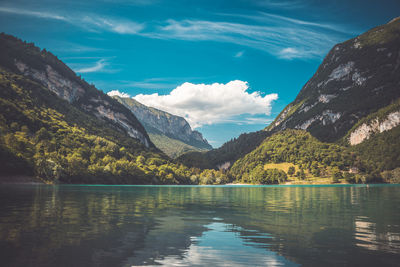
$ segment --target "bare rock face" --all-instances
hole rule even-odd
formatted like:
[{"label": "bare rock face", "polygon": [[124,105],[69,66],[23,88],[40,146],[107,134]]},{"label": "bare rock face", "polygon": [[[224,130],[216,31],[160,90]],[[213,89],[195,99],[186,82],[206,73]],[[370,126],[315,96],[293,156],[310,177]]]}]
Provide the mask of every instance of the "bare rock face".
[{"label": "bare rock face", "polygon": [[138,139],[147,147],[151,146],[150,145],[149,139],[141,132],[140,132],[129,123],[129,121],[124,114],[116,112],[115,112],[110,108],[106,108],[105,106],[101,105],[96,107],[97,114],[95,113],[99,117],[103,117],[108,119],[122,126],[127,132],[131,137]]},{"label": "bare rock face", "polygon": [[200,132],[192,130],[188,122],[184,118],[150,107],[148,107],[131,98],[123,98],[116,96],[113,97],[132,111],[132,112],[144,126],[149,133],[163,134],[170,138],[176,139],[194,147],[208,150],[212,148],[204,138]]},{"label": "bare rock face", "polygon": [[15,64],[18,69],[23,75],[31,77],[42,84],[51,91],[57,94],[57,96],[66,100],[71,103],[75,100],[84,95],[85,91],[80,85],[63,77],[57,72],[49,65],[46,65],[46,71],[41,71],[31,68],[23,62],[16,60]]},{"label": "bare rock face", "polygon": [[[289,128],[294,129],[304,129],[308,131],[314,136],[323,141],[333,142],[341,138],[362,118],[390,104],[394,100],[400,98],[400,19],[395,19],[389,23],[373,29],[351,40],[335,45],[325,58],[315,74],[304,86],[294,101],[288,105],[280,115],[264,130],[275,132]],[[381,127],[391,127],[382,125]]]},{"label": "bare rock face", "polygon": [[364,123],[351,132],[349,139],[349,143],[352,145],[356,145],[361,143],[365,140],[369,139],[372,134],[377,133],[381,133],[389,130],[399,125],[400,125],[400,111],[396,111],[389,114],[382,120],[375,119],[368,123]]}]

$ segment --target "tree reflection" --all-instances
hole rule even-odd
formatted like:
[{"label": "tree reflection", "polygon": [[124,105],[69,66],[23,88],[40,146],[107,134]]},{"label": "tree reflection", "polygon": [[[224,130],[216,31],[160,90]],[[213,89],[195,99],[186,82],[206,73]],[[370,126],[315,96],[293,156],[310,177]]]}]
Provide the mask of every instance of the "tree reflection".
[{"label": "tree reflection", "polygon": [[37,265],[52,266],[91,266],[149,265],[166,259],[187,257],[190,247],[209,231],[209,226],[216,222],[226,225],[225,231],[234,233],[247,246],[262,248],[267,252],[272,250],[294,262],[307,265],[336,264],[390,264],[399,261],[400,241],[400,220],[398,187],[385,186],[368,188],[364,187],[181,187],[46,186],[3,186],[0,190],[2,203],[0,213],[0,245],[3,263],[7,266]]}]

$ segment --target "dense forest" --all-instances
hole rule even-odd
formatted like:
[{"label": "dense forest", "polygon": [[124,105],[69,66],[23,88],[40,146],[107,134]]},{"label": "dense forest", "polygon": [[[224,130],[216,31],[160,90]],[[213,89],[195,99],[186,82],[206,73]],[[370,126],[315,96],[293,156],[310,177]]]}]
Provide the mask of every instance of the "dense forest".
[{"label": "dense forest", "polygon": [[182,184],[199,183],[210,184],[227,182],[227,177],[222,172],[215,170],[203,170],[187,167],[182,164],[174,163],[165,155],[155,148],[146,148],[140,143],[126,134],[108,126],[113,122],[104,122],[61,99],[41,85],[22,76],[0,69],[0,156],[3,163],[0,168],[3,175],[12,175],[21,174],[38,176],[47,182],[74,183],[133,184]]},{"label": "dense forest", "polygon": [[361,172],[365,169],[359,157],[347,148],[334,144],[320,142],[309,133],[305,131],[297,130],[287,130],[275,134],[265,139],[263,143],[250,153],[235,162],[230,171],[231,175],[240,179],[244,182],[253,182],[261,180],[270,180],[271,183],[278,183],[286,180],[285,173],[281,170],[268,168],[268,163],[293,163],[292,167],[288,171],[288,175],[294,175],[301,179],[305,179],[307,173],[311,177],[332,177],[333,183],[344,176],[348,182],[364,182],[368,179],[372,181],[373,177],[357,175],[349,172],[350,168],[356,168],[357,172]]},{"label": "dense forest", "polygon": [[234,138],[231,140],[223,144],[220,148],[211,150],[206,152],[190,152],[183,155],[178,158],[178,161],[188,166],[202,168],[210,168],[208,169],[217,168],[219,164],[220,166],[227,162],[232,163],[238,159],[244,156],[250,152],[258,146],[270,133],[263,131],[259,131],[257,132],[245,133],[241,134],[238,138]]}]

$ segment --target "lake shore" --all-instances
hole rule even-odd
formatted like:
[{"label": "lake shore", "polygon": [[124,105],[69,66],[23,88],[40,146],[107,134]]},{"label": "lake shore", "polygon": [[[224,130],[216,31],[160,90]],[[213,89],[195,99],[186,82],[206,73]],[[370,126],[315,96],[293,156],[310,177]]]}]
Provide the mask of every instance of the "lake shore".
[{"label": "lake shore", "polygon": [[8,175],[6,176],[0,176],[0,184],[41,184],[45,184],[41,180],[37,178],[32,176],[20,175]]}]

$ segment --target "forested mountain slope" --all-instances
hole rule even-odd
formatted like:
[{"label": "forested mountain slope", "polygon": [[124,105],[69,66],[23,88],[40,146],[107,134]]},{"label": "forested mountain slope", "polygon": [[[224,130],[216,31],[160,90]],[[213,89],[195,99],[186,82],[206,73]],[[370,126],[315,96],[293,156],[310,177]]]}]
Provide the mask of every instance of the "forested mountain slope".
[{"label": "forested mountain slope", "polygon": [[342,43],[335,45],[325,58],[317,71],[301,90],[295,100],[289,104],[266,130],[274,132],[290,128],[306,130],[322,141],[336,141],[343,137],[360,119],[390,104],[400,97],[400,19],[398,18],[384,25],[374,28],[359,36]]},{"label": "forested mountain slope", "polygon": [[132,112],[139,120],[145,128],[149,135],[152,142],[165,153],[171,157],[174,158],[184,153],[191,151],[206,151],[212,149],[211,145],[209,145],[206,139],[204,139],[201,133],[197,131],[193,131],[188,123],[184,118],[150,107],[144,105],[132,98],[116,96],[113,97],[132,111]]},{"label": "forested mountain slope", "polygon": [[226,176],[219,172],[211,170],[203,171],[172,162],[169,158],[152,144],[144,128],[129,109],[81,79],[63,63],[50,53],[9,35],[0,34],[0,159],[2,163],[0,167],[1,175],[22,175],[36,176],[46,182],[53,183],[138,184],[182,184],[215,181],[221,182],[226,181]]},{"label": "forested mountain slope", "polygon": [[124,106],[86,82],[75,74],[74,72],[54,55],[44,49],[42,50],[31,43],[27,43],[8,34],[0,33],[0,66],[6,71],[13,73],[22,75],[29,79],[38,83],[42,86],[81,110],[87,113],[91,114],[104,121],[111,122],[116,129],[126,132],[130,136],[137,139],[147,147],[153,146],[144,128],[133,114]]}]

